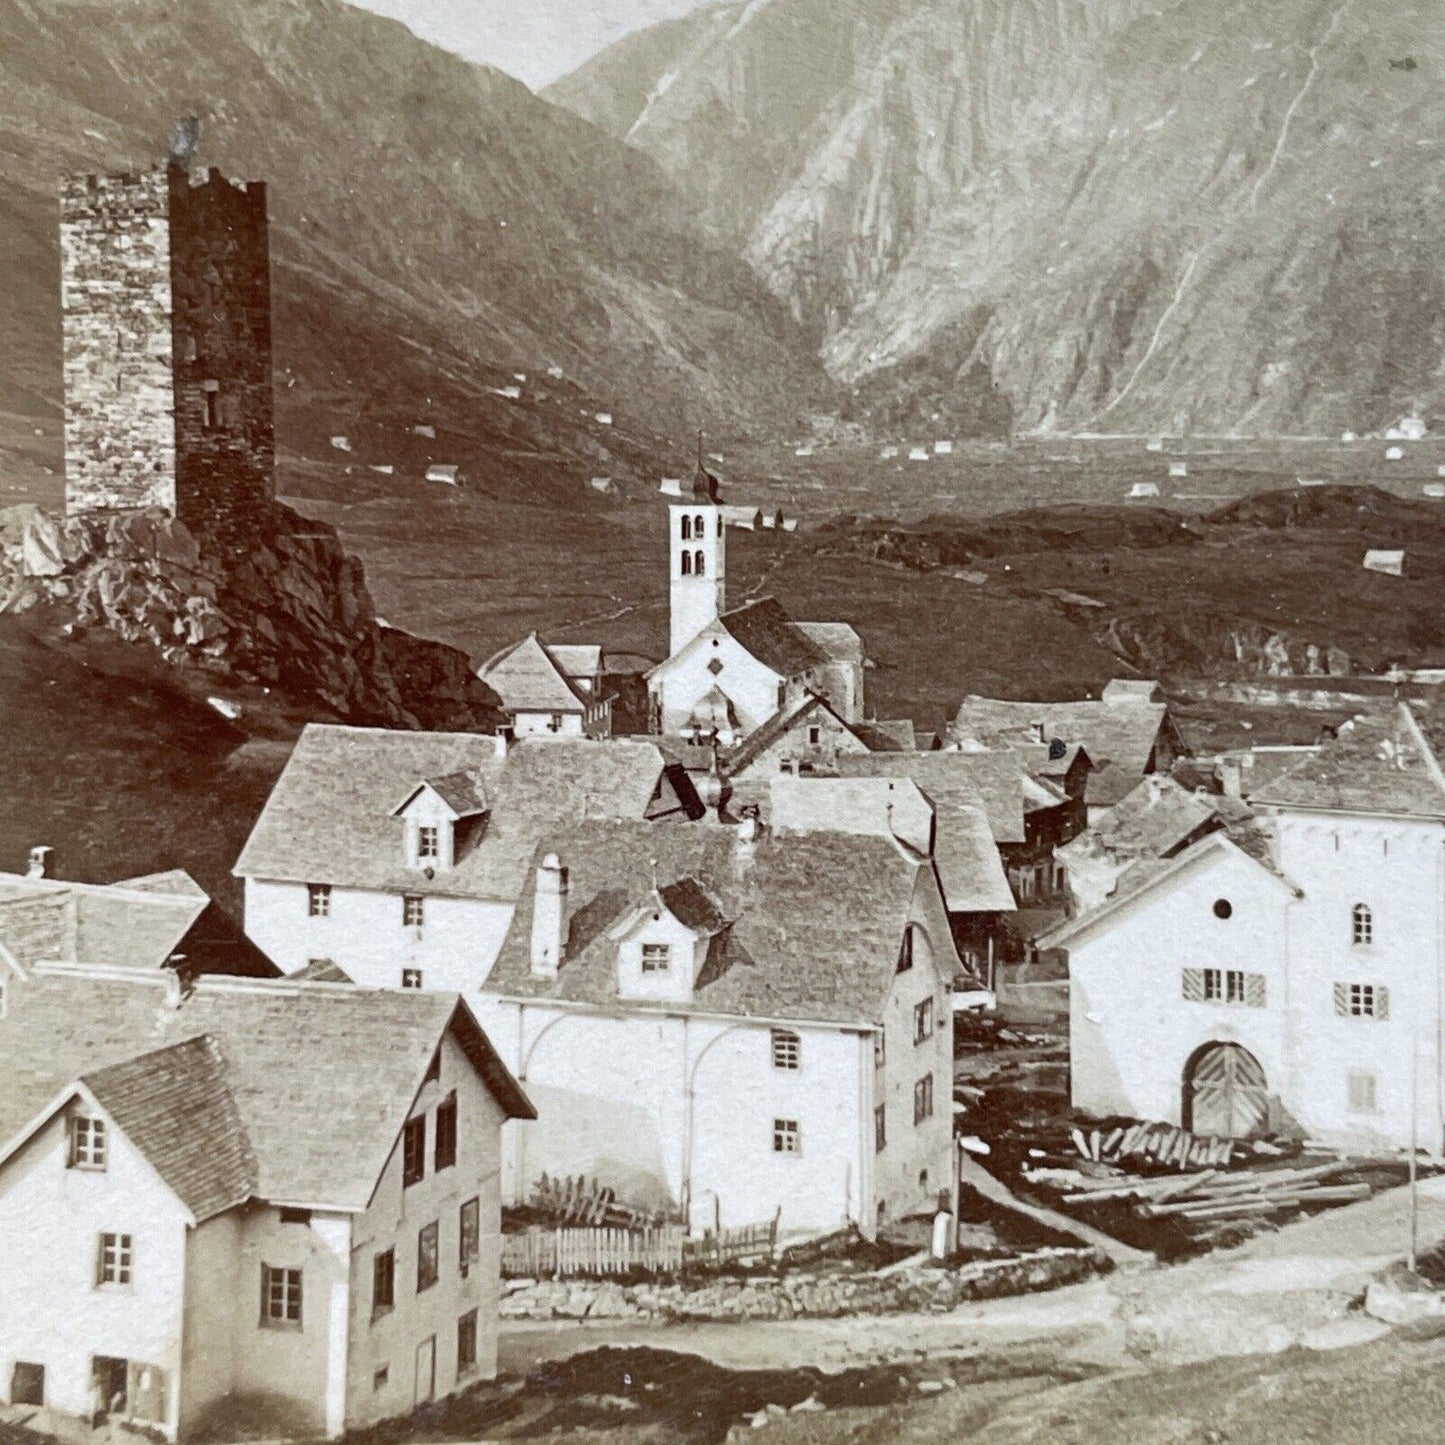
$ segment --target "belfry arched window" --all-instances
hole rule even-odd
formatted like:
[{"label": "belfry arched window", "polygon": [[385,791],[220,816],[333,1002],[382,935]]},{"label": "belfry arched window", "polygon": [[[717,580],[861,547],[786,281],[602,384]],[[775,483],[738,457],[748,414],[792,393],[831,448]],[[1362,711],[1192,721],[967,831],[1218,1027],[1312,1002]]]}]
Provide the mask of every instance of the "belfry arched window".
[{"label": "belfry arched window", "polygon": [[685,550],[681,553],[680,566],[681,574],[685,576],[691,574],[692,568],[692,554]]},{"label": "belfry arched window", "polygon": [[706,536],[705,520],[703,514],[696,514],[693,520],[693,530],[695,538],[702,539]]},{"label": "belfry arched window", "polygon": [[701,576],[705,575],[706,567],[705,556],[703,550],[699,550],[695,552],[694,571],[696,575]]},{"label": "belfry arched window", "polygon": [[681,519],[681,539],[690,541],[692,533],[691,518],[684,514]]}]

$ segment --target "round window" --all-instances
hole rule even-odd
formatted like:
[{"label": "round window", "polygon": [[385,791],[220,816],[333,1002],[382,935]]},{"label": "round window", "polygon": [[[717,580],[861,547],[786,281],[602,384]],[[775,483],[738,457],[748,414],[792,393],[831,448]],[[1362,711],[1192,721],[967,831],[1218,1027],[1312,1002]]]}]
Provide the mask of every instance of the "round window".
[{"label": "round window", "polygon": [[1221,898],[1216,900],[1213,906],[1214,915],[1221,920],[1225,920],[1230,918],[1232,914],[1232,905],[1227,899]]}]

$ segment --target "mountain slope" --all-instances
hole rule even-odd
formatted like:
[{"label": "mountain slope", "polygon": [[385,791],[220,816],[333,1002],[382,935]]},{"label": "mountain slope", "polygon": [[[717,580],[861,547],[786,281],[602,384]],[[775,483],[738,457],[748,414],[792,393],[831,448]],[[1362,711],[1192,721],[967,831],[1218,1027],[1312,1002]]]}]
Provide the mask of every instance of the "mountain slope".
[{"label": "mountain slope", "polygon": [[[172,120],[192,109],[202,116],[201,162],[270,182],[279,400],[284,445],[296,452],[378,405],[465,414],[491,467],[515,476],[519,457],[542,456],[593,468],[616,457],[636,463],[702,415],[720,424],[785,416],[822,380],[788,317],[738,259],[700,240],[687,201],[650,160],[531,95],[519,82],[421,43],[402,26],[333,0],[114,0],[0,0],[0,237],[11,264],[0,322],[0,375],[10,412],[53,416],[60,394],[56,185],[62,172],[132,167],[160,160]],[[524,397],[512,402],[484,390],[511,382],[513,370],[528,374]],[[595,409],[615,412],[616,430],[602,432],[590,416]]]},{"label": "mountain slope", "polygon": [[1084,429],[1334,433],[1440,407],[1445,388],[1445,259],[1434,240],[1445,214],[1440,165],[1445,125],[1445,39],[1433,1],[1257,0],[852,0],[735,0],[668,28],[628,38],[546,92],[654,156],[697,196],[703,215],[757,270],[816,340],[831,371],[849,383],[937,347],[940,372],[959,376],[982,360],[1013,407],[1016,426]]}]

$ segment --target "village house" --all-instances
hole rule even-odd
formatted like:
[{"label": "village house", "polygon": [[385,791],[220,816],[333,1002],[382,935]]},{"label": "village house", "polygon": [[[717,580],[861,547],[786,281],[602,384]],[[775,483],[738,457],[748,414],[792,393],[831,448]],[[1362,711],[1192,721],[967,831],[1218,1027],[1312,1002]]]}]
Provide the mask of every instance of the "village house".
[{"label": "village house", "polygon": [[537,839],[572,822],[612,816],[663,825],[702,815],[702,807],[687,773],[650,743],[561,737],[508,743],[506,738],[466,733],[412,732],[312,724],[303,731],[233,870],[245,880],[245,930],[250,939],[288,976],[327,965],[364,986],[472,991],[486,977],[507,932]]},{"label": "village house", "polygon": [[188,988],[173,970],[40,962],[12,989],[0,1034],[0,1294],[13,1305],[0,1314],[0,1393],[6,1401],[94,1419],[98,1411],[169,1439],[212,1433],[241,1418],[273,1436],[336,1434],[396,1415],[495,1371],[500,1255],[498,1164],[503,1121],[533,1117],[530,1105],[464,1004],[453,995],[394,993],[289,981],[204,978]]},{"label": "village house", "polygon": [[726,517],[715,480],[700,463],[688,498],[669,505],[669,566],[670,656],[647,675],[653,733],[715,736],[725,748],[736,745],[780,712],[796,708],[810,692],[822,695],[845,724],[860,720],[864,709],[864,656],[859,636],[848,623],[796,623],[774,598],[760,598],[728,611],[726,603]]},{"label": "village house", "polygon": [[745,822],[660,829],[635,821],[587,821],[542,839],[531,860],[529,881],[478,1008],[538,1108],[538,1122],[514,1130],[504,1175],[506,1198],[524,1200],[542,1174],[592,1177],[631,1203],[677,1211],[695,1228],[778,1221],[783,1230],[828,1230],[853,1222],[870,1238],[881,1220],[932,1207],[950,1172],[952,1043],[947,989],[960,969],[931,856],[932,811],[915,789],[893,828],[886,808],[874,808],[872,826],[845,833],[815,814],[803,832]]},{"label": "village house", "polygon": [[1445,980],[1445,868],[1445,776],[1414,714],[1402,707],[1346,725],[1337,737],[1261,788],[1251,800],[1272,845],[1255,857],[1218,828],[1162,858],[1142,859],[1124,871],[1106,900],[1039,940],[1067,950],[1070,986],[1071,1086],[1074,1106],[1093,1113],[1164,1119],[1198,1132],[1246,1136],[1267,1130],[1293,1130],[1362,1150],[1418,1142],[1434,1153],[1442,1147],[1441,990]]},{"label": "village house", "polygon": [[1092,766],[1087,775],[1085,798],[1091,822],[1129,793],[1146,773],[1166,773],[1187,750],[1157,682],[1117,678],[1106,685],[1099,699],[1051,703],[1006,701],[971,695],[965,698],[948,729],[951,741],[964,746],[1050,748],[1066,759],[1072,746],[1082,746]]},{"label": "village house", "polygon": [[611,699],[603,694],[602,648],[595,644],[546,644],[534,632],[496,654],[478,669],[478,677],[496,693],[514,737],[543,736],[581,736],[601,739],[611,735]]}]

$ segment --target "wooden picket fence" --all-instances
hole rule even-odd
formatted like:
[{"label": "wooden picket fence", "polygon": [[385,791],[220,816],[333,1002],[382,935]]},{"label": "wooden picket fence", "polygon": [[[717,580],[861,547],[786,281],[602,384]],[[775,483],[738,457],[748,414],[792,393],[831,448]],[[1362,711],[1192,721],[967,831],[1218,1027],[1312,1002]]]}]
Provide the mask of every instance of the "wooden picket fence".
[{"label": "wooden picket fence", "polygon": [[502,1276],[528,1278],[623,1275],[636,1271],[676,1274],[683,1265],[685,1232],[681,1226],[669,1226],[655,1229],[591,1228],[536,1229],[503,1236]]},{"label": "wooden picket fence", "polygon": [[767,1222],[706,1233],[700,1240],[689,1240],[687,1246],[688,1260],[700,1262],[709,1261],[717,1263],[755,1259],[771,1258],[775,1255],[781,1209]]}]

